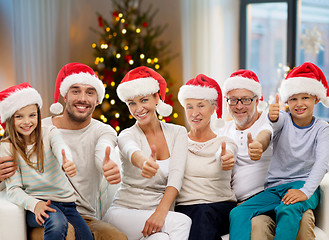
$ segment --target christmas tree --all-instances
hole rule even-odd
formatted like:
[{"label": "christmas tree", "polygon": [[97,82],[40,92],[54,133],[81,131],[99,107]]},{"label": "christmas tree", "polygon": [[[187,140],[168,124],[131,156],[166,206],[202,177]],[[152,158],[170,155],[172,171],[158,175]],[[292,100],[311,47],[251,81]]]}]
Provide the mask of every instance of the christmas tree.
[{"label": "christmas tree", "polygon": [[[97,74],[104,84],[106,89],[106,94],[103,103],[97,107],[94,113],[94,117],[101,120],[115,128],[117,132],[133,125],[135,121],[129,112],[125,103],[121,102],[116,93],[116,88],[126,73],[130,70],[139,66],[146,66],[151,68],[160,73],[167,80],[167,92],[165,102],[173,106],[173,95],[169,92],[172,85],[169,74],[164,71],[164,67],[171,61],[174,56],[168,50],[170,43],[159,40],[159,37],[167,26],[153,26],[152,22],[158,10],[153,10],[151,4],[146,10],[142,11],[142,0],[111,0],[115,9],[108,20],[97,12],[99,29],[93,29],[100,37],[99,42],[91,44],[95,55],[94,69]],[[167,117],[157,116],[163,121],[170,122],[178,116],[174,109],[172,116]]]}]

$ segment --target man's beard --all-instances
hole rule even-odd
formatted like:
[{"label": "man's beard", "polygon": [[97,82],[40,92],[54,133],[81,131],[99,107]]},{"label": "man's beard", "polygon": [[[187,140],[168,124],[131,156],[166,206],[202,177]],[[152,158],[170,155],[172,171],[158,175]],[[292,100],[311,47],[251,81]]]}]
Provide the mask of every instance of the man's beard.
[{"label": "man's beard", "polygon": [[[68,116],[72,121],[80,123],[84,122],[89,119],[91,114],[87,114],[87,115],[81,117],[74,114],[72,110],[71,112],[67,107],[66,109],[66,113],[67,111]],[[92,110],[91,112],[93,112]]]}]

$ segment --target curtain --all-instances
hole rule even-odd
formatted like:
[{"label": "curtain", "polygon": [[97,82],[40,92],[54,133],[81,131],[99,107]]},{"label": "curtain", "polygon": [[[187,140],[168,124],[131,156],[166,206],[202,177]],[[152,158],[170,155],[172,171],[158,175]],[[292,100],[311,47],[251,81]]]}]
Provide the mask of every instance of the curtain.
[{"label": "curtain", "polygon": [[[239,8],[239,0],[182,0],[182,10],[183,68],[183,78],[185,81],[192,78],[201,73],[202,73],[216,80],[222,86],[223,81],[230,76],[230,74],[238,69],[238,56]],[[227,115],[226,110],[223,115]]]},{"label": "curtain", "polygon": [[13,46],[14,54],[15,76],[16,84],[23,82],[29,82],[31,86],[37,89],[43,100],[42,116],[45,117],[49,115],[49,107],[53,100],[53,96],[56,77],[62,63],[67,61],[69,57],[70,17],[70,0],[13,0],[13,4],[12,8],[13,14]]}]

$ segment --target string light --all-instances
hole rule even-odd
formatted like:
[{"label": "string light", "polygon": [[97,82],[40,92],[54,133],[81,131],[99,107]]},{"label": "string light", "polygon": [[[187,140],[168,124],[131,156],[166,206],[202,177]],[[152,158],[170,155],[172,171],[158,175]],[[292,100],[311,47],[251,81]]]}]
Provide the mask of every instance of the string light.
[{"label": "string light", "polygon": [[113,36],[116,37],[117,35],[116,31],[115,33],[114,31]]},{"label": "string light", "polygon": [[108,48],[108,44],[101,44],[101,49],[107,49]]},{"label": "string light", "polygon": [[173,116],[174,118],[178,118],[178,113],[174,113]]},{"label": "string light", "polygon": [[120,130],[120,128],[121,127],[117,126],[115,128],[118,133]]},{"label": "string light", "polygon": [[126,34],[127,30],[126,29],[122,29],[122,34]]},{"label": "string light", "polygon": [[117,113],[115,114],[115,118],[119,118],[121,116],[119,115],[121,114]]},{"label": "string light", "polygon": [[132,60],[129,60],[129,64],[132,65],[134,64],[134,60],[130,59]]},{"label": "string light", "polygon": [[116,66],[115,68],[114,66],[112,69],[113,72],[116,72],[117,70]]},{"label": "string light", "polygon": [[118,17],[122,18],[123,17],[123,13],[119,13],[118,16]]},{"label": "string light", "polygon": [[145,55],[144,54],[140,54],[140,58],[143,59],[145,58]]},{"label": "string light", "polygon": [[169,92],[169,88],[166,88],[166,93],[168,93]]},{"label": "string light", "polygon": [[126,50],[126,51],[130,48],[127,46],[128,45],[124,46],[124,50]]},{"label": "string light", "polygon": [[118,53],[116,54],[116,58],[120,59],[119,58],[122,56],[120,55],[122,54]]},{"label": "string light", "polygon": [[141,32],[141,29],[140,28],[136,28],[136,33],[140,34],[139,33]]},{"label": "string light", "polygon": [[96,48],[97,44],[96,43],[92,43],[92,48]]},{"label": "string light", "polygon": [[159,66],[161,65],[157,64],[155,65],[155,69],[159,69],[161,67]]},{"label": "string light", "polygon": [[154,58],[154,62],[157,63],[158,62],[158,58]]},{"label": "string light", "polygon": [[110,27],[107,27],[106,30],[106,32],[110,32]]},{"label": "string light", "polygon": [[111,105],[114,105],[115,104],[115,100],[113,98],[110,102]]},{"label": "string light", "polygon": [[147,63],[151,63],[152,61],[149,57],[147,60]]},{"label": "string light", "polygon": [[164,116],[160,115],[157,117],[161,120],[164,118],[162,117]]},{"label": "string light", "polygon": [[112,88],[113,87],[115,86],[115,82],[113,80],[111,83]]},{"label": "string light", "polygon": [[129,118],[129,119],[133,119],[133,117],[130,113]]},{"label": "string light", "polygon": [[124,23],[125,21],[126,20],[122,18],[121,21],[121,23]]},{"label": "string light", "polygon": [[105,98],[108,99],[109,98],[109,94],[107,94],[109,93],[105,94]]}]

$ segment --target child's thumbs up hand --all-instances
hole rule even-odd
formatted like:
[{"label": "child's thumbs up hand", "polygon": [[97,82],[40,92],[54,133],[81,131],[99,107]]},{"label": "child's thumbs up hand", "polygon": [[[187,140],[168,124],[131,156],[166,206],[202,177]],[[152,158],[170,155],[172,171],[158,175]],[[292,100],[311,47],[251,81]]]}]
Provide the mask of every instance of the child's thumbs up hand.
[{"label": "child's thumbs up hand", "polygon": [[141,175],[145,178],[152,178],[157,172],[159,168],[159,166],[156,162],[156,149],[155,145],[152,145],[151,148],[151,154],[147,161],[145,160],[142,167],[142,171]]},{"label": "child's thumbs up hand", "polygon": [[103,172],[104,176],[109,183],[112,184],[117,184],[121,182],[121,178],[120,171],[116,163],[110,159],[111,148],[108,146],[105,151],[105,156],[103,162]]},{"label": "child's thumbs up hand", "polygon": [[271,104],[270,103],[269,112],[269,118],[272,122],[276,122],[278,120],[279,116],[280,105],[279,104],[279,96],[280,95],[276,94],[276,99],[275,103]]},{"label": "child's thumbs up hand", "polygon": [[253,139],[251,134],[250,131],[247,135],[247,138],[248,152],[251,160],[256,161],[260,159],[262,155],[263,151],[263,147],[261,143],[256,140]]},{"label": "child's thumbs up hand", "polygon": [[74,177],[76,174],[76,167],[73,161],[68,160],[66,156],[65,151],[66,150],[62,149],[62,156],[63,166],[62,164],[63,169],[68,176],[70,177]]},{"label": "child's thumbs up hand", "polygon": [[227,170],[231,170],[233,167],[235,160],[234,161],[234,156],[232,152],[226,149],[226,142],[222,142],[221,148],[222,148],[221,154],[220,157],[222,170],[227,171]]}]

